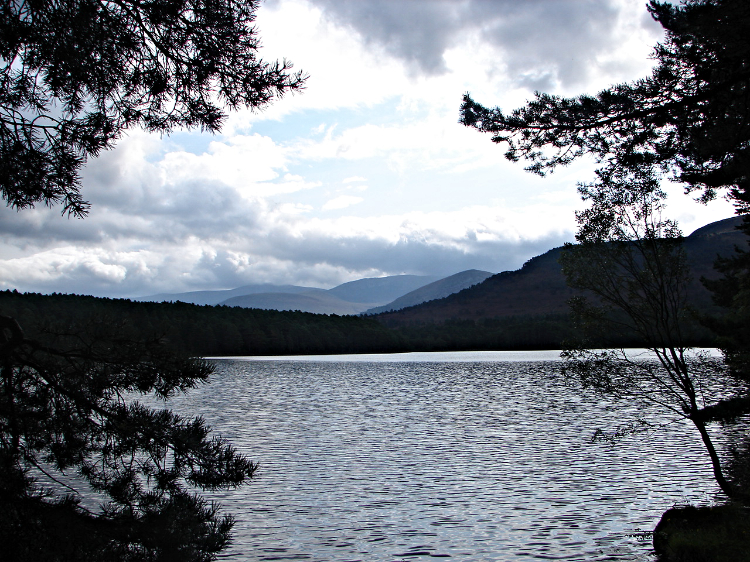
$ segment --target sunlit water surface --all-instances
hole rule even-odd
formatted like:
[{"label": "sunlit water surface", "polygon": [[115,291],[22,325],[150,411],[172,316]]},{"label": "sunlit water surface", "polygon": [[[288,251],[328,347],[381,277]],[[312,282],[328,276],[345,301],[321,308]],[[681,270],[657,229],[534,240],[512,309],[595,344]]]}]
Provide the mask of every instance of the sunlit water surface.
[{"label": "sunlit water surface", "polygon": [[688,425],[675,424],[657,432],[627,438],[614,446],[590,439],[597,428],[611,428],[626,420],[629,413],[581,392],[561,379],[556,352],[536,354],[459,354],[233,360],[217,360],[217,373],[208,384],[170,401],[170,407],[184,414],[203,415],[213,428],[261,465],[252,483],[240,489],[208,495],[237,517],[233,545],[221,557],[250,561],[285,560],[390,562],[448,557],[461,561],[568,560],[652,560],[651,540],[637,537],[639,531],[651,531],[664,510],[675,504],[712,502],[717,489],[698,436]]}]

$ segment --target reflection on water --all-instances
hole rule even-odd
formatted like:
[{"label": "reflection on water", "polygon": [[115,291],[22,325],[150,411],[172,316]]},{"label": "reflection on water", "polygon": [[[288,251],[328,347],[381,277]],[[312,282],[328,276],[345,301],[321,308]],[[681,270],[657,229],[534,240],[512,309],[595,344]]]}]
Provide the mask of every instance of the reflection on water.
[{"label": "reflection on water", "polygon": [[[527,351],[481,351],[415,352],[367,354],[319,355],[275,356],[217,357],[212,359],[224,359],[238,361],[280,361],[287,362],[292,361],[315,362],[517,362],[560,361],[560,350],[529,350]],[[655,355],[646,349],[635,348],[624,351],[627,356],[634,359],[656,359]],[[719,350],[715,348],[695,348],[687,352],[688,356],[699,353],[706,356],[718,358],[722,356]]]},{"label": "reflection on water", "polygon": [[622,410],[582,394],[559,379],[559,362],[323,362],[274,360],[270,361],[217,361],[218,373],[209,384],[169,402],[177,411],[203,415],[212,427],[261,464],[257,477],[243,489],[211,495],[237,518],[234,542],[225,556],[233,560],[394,561],[449,557],[464,561],[549,559],[560,560],[650,560],[650,540],[640,541],[632,534],[652,529],[663,511],[676,503],[710,501],[716,488],[698,436],[687,425],[675,425],[657,433],[631,438],[615,446],[590,442],[594,429],[621,421]]},{"label": "reflection on water", "polygon": [[368,362],[372,363],[413,362],[504,362],[527,361],[557,361],[560,357],[560,350],[547,350],[545,351],[469,351],[447,352],[415,352],[393,353],[362,354],[321,355],[277,356],[255,356],[222,358],[237,361],[281,361],[286,362],[293,361],[316,362]]}]

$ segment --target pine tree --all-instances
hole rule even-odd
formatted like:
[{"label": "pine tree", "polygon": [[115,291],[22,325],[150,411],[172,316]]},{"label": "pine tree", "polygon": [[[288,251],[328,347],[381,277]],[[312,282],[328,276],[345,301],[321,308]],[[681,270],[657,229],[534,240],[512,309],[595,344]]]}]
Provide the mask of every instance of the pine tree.
[{"label": "pine tree", "polygon": [[304,75],[291,72],[287,61],[268,63],[258,57],[259,39],[253,23],[258,0],[118,0],[107,2],[92,0],[20,0],[0,3],[0,163],[0,191],[7,204],[19,210],[38,204],[61,204],[64,212],[77,216],[85,216],[88,205],[81,195],[79,171],[86,159],[112,147],[127,128],[138,127],[165,134],[181,126],[214,132],[219,130],[228,110],[244,107],[259,109],[285,93],[303,88]]},{"label": "pine tree", "polygon": [[[116,317],[60,318],[56,323],[21,326],[12,318],[0,315],[0,540],[3,561],[205,561],[213,559],[228,543],[232,521],[196,492],[238,486],[252,477],[256,465],[210,432],[202,418],[186,419],[166,409],[147,408],[137,398],[146,394],[165,399],[205,381],[213,369],[208,363],[189,358],[143,326],[133,326]],[[62,206],[63,214],[85,217],[89,206],[80,193],[80,170],[87,158],[111,147],[132,126],[164,134],[183,126],[218,132],[229,108],[260,109],[284,94],[302,89],[305,77],[286,62],[265,62],[258,57],[259,39],[254,25],[257,0],[19,0],[0,3],[0,192],[8,205],[20,211],[41,204]],[[100,501],[100,508],[88,507],[83,497]],[[74,486],[63,479],[62,475],[74,477]]]}]

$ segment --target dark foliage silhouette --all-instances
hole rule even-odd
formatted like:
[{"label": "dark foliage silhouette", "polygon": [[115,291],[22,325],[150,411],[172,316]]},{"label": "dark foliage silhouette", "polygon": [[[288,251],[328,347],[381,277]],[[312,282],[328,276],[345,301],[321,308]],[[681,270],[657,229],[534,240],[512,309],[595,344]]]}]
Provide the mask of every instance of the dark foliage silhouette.
[{"label": "dark foliage silhouette", "polygon": [[[630,182],[606,190],[599,186],[592,190],[581,187],[584,198],[591,201],[590,208],[576,214],[580,227],[576,236],[578,243],[567,247],[560,260],[568,282],[586,295],[572,300],[574,316],[581,329],[583,338],[570,343],[564,353],[564,372],[589,389],[615,399],[627,410],[644,403],[657,404],[664,414],[690,421],[697,430],[710,459],[717,484],[729,498],[748,499],[747,493],[728,479],[707,425],[719,421],[724,422],[750,410],[747,385],[738,383],[721,362],[691,350],[690,339],[698,319],[687,298],[690,274],[681,234],[675,223],[662,217],[664,193],[649,179],[639,184]],[[645,359],[605,341],[602,347],[602,334],[636,333],[654,357]],[[616,437],[652,428],[652,424],[637,417],[611,433]],[[597,345],[592,345],[591,336],[598,338]]]},{"label": "dark foliage silhouette", "polygon": [[[528,160],[528,170],[543,175],[584,155],[592,155],[600,165],[592,188],[604,191],[623,182],[637,183],[646,176],[657,181],[665,176],[685,185],[686,191],[698,193],[704,203],[723,193],[734,203],[738,214],[750,214],[750,44],[750,4],[742,0],[687,0],[678,5],[652,0],[649,4],[650,13],[665,29],[666,39],[655,48],[656,67],[649,77],[630,83],[616,85],[597,94],[566,98],[541,93],[525,106],[506,114],[499,108],[487,108],[466,95],[461,108],[461,123],[491,134],[494,142],[507,144],[506,157],[513,161]],[[709,282],[708,287],[716,293],[716,303],[727,308],[726,315],[705,320],[708,325],[722,336],[720,343],[730,366],[740,376],[748,378],[750,347],[746,326],[750,323],[750,307],[746,306],[750,281],[750,259],[744,247],[734,257],[724,257],[717,266],[726,278]],[[750,235],[750,222],[744,221],[743,231]]]},{"label": "dark foliage silhouette", "polygon": [[18,209],[33,207],[36,203],[61,204],[64,212],[80,217],[87,213],[88,203],[81,197],[79,171],[87,157],[109,148],[131,126],[165,134],[178,127],[198,127],[211,133],[220,130],[227,109],[247,107],[260,109],[284,93],[301,89],[305,76],[291,72],[287,61],[268,63],[258,57],[259,38],[253,25],[258,0],[151,0],[143,2],[128,0],[101,2],[94,0],[23,0],[5,2],[0,7],[0,58],[3,64],[0,79],[0,190],[8,205]]},{"label": "dark foliage silhouette", "polygon": [[[0,398],[0,524],[5,560],[211,560],[228,542],[233,518],[219,515],[216,507],[194,493],[195,488],[206,490],[235,487],[251,478],[256,466],[219,437],[212,436],[202,419],[185,419],[167,410],[149,409],[137,401],[140,395],[151,394],[164,399],[204,382],[212,371],[210,364],[178,353],[158,337],[147,337],[145,328],[114,318],[81,314],[38,325],[35,338],[28,337],[14,318],[0,316],[0,365],[2,376]],[[97,498],[100,508],[91,506]]]},{"label": "dark foliage silhouette", "polygon": [[[166,409],[148,409],[137,401],[139,393],[165,398],[203,382],[212,372],[210,364],[190,358],[152,326],[91,310],[57,316],[21,311],[14,320],[4,305],[0,322],[0,538],[3,559],[24,561],[105,560],[201,561],[213,559],[228,543],[233,520],[202,499],[196,491],[238,486],[250,478],[256,466],[220,438],[212,436],[202,419],[184,419]],[[258,58],[259,38],[253,25],[257,0],[112,0],[21,0],[0,3],[0,191],[8,206],[19,210],[58,203],[67,216],[85,217],[89,204],[82,198],[79,172],[86,159],[112,147],[127,129],[135,127],[165,134],[181,126],[218,132],[228,110],[242,108],[261,109],[278,97],[302,89],[305,77],[285,61],[269,63]],[[98,508],[87,504],[83,498],[99,500]]]},{"label": "dark foliage silhouette", "polygon": [[[461,107],[461,123],[492,135],[492,141],[506,145],[506,156],[510,161],[528,160],[527,170],[542,176],[587,154],[599,164],[594,183],[578,186],[590,208],[578,214],[580,244],[569,249],[562,261],[570,285],[593,294],[592,302],[575,301],[577,318],[600,335],[618,327],[638,333],[659,360],[654,364],[630,361],[624,352],[593,352],[590,340],[568,351],[569,368],[586,386],[633,400],[654,400],[669,411],[693,421],[709,453],[718,484],[732,498],[743,494],[727,482],[704,424],[728,418],[748,409],[747,389],[719,365],[687,358],[687,336],[692,319],[686,298],[689,278],[677,225],[663,218],[661,183],[665,178],[680,183],[706,203],[721,193],[733,202],[739,215],[750,213],[750,97],[747,90],[750,83],[750,5],[742,0],[686,0],[678,4],[650,0],[649,12],[664,27],[666,39],[654,49],[655,68],[649,77],[630,83],[616,85],[597,94],[570,98],[538,93],[535,99],[510,113],[480,105],[466,94]],[[741,305],[747,297],[748,255],[740,253],[719,263],[725,278],[706,283],[715,292],[717,304],[730,307],[728,315],[705,322],[722,335],[727,361],[735,375],[746,367],[748,308]],[[699,402],[698,381],[706,378],[724,381],[724,389],[734,397],[714,396],[715,404]]]},{"label": "dark foliage silhouette", "polygon": [[543,175],[586,154],[593,155],[601,165],[597,179],[604,183],[633,174],[666,172],[692,190],[700,191],[705,201],[715,197],[718,190],[726,190],[741,212],[748,212],[750,201],[750,98],[747,93],[750,82],[750,46],[746,40],[750,31],[750,6],[743,0],[689,0],[678,5],[653,0],[648,4],[651,15],[665,28],[666,40],[655,48],[656,66],[651,76],[631,83],[616,85],[597,94],[568,98],[539,93],[534,101],[505,115],[500,108],[489,109],[476,102],[467,93],[461,108],[461,123],[491,134],[493,142],[507,144],[506,157],[513,161],[530,160],[528,170]]}]

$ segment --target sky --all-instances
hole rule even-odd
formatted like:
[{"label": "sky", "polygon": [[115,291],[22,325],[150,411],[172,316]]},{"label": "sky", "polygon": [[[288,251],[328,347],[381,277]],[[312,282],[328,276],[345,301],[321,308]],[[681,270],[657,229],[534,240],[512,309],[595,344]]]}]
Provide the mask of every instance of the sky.
[{"label": "sky", "polygon": [[[165,137],[132,129],[114,148],[89,161],[83,171],[83,197],[91,202],[90,216],[82,220],[60,215],[60,207],[20,211],[0,207],[0,289],[132,297],[168,292],[228,289],[255,283],[291,284],[327,288],[359,278],[404,274],[447,276],[470,268],[496,272],[518,269],[529,258],[574,239],[576,209],[582,209],[575,185],[593,179],[594,163],[582,160],[543,179],[524,171],[523,164],[506,162],[503,149],[485,135],[458,124],[461,96],[468,91],[477,102],[509,110],[520,106],[537,91],[572,96],[648,75],[653,47],[662,37],[661,28],[650,19],[645,0],[267,0],[256,15],[265,60],[287,59],[310,76],[303,92],[276,101],[262,112],[240,111],[230,114],[220,135],[181,130]],[[724,199],[702,206],[675,186],[669,188],[669,216],[677,220],[685,233],[734,213]]]}]

